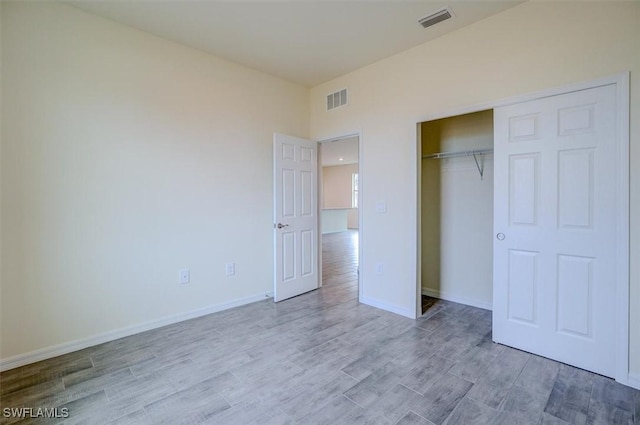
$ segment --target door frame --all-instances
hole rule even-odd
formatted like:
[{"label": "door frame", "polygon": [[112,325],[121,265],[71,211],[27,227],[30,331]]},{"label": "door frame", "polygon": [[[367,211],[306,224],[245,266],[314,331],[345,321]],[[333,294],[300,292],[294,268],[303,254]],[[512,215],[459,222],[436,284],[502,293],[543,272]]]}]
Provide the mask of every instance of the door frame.
[{"label": "door frame", "polygon": [[353,137],[358,137],[358,235],[358,301],[361,302],[363,295],[363,276],[361,266],[363,262],[363,233],[364,228],[362,203],[363,183],[362,173],[363,169],[362,131],[355,131],[333,137],[317,140],[318,148],[318,185],[317,190],[318,198],[317,202],[318,232],[318,258],[319,286],[323,287],[322,280],[323,280],[322,269],[323,260],[322,255],[322,246],[321,211],[323,188],[323,181],[321,159],[321,144],[337,141]]},{"label": "door frame", "polygon": [[623,384],[633,386],[629,374],[629,330],[630,318],[629,314],[630,280],[629,268],[630,262],[629,254],[630,230],[630,173],[629,162],[630,128],[630,72],[626,71],[615,75],[507,98],[455,109],[427,116],[417,122],[417,135],[416,164],[418,168],[417,177],[417,247],[416,318],[421,316],[421,234],[421,136],[421,123],[515,104],[613,84],[616,88],[616,154],[618,165],[616,176],[616,227],[616,235],[618,243],[616,250],[616,270],[617,280],[615,284],[616,296],[616,353],[615,380]]}]

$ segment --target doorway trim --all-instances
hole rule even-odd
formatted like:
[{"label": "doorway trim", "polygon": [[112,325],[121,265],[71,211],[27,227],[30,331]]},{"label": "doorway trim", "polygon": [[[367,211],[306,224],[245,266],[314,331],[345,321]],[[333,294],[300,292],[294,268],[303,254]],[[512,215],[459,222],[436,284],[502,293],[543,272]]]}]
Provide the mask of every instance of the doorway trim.
[{"label": "doorway trim", "polygon": [[320,144],[332,142],[354,137],[358,137],[358,271],[357,275],[358,285],[358,301],[362,303],[363,293],[363,283],[361,270],[361,266],[363,262],[363,238],[364,228],[362,203],[363,195],[363,166],[362,131],[355,131],[349,132],[333,137],[317,140],[318,148],[318,188],[317,192],[318,196],[317,205],[318,211],[317,211],[319,235],[318,240],[318,258],[319,284],[322,288],[322,266],[323,262],[322,253],[322,247],[321,208],[322,200],[320,199],[322,192],[322,176],[321,153]]},{"label": "doorway trim", "polygon": [[421,313],[420,297],[421,291],[421,177],[421,123],[495,108],[608,85],[616,85],[616,155],[619,167],[616,188],[616,228],[618,244],[616,248],[616,270],[617,280],[615,284],[617,317],[616,318],[616,353],[615,380],[623,384],[638,388],[640,384],[635,377],[629,375],[629,332],[630,318],[629,300],[630,296],[629,253],[630,185],[629,162],[630,87],[630,72],[626,71],[615,75],[553,88],[545,90],[454,109],[440,113],[428,115],[417,121],[417,136],[416,163],[418,167],[417,180],[417,227],[418,231],[416,240],[418,256],[417,260],[416,317],[420,317]]}]

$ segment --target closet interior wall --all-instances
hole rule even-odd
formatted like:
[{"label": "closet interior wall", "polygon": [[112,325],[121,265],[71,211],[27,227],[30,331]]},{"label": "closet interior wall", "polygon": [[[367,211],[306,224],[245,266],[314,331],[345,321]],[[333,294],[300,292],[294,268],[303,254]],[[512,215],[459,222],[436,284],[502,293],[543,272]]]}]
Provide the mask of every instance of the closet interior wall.
[{"label": "closet interior wall", "polygon": [[422,146],[421,217],[421,242],[422,246],[421,271],[421,288],[423,294],[491,310],[492,302],[493,228],[493,157],[491,153],[475,157],[483,164],[484,174],[482,179],[473,156],[461,156],[439,159],[423,158],[430,154],[442,152],[459,152],[493,148],[493,110],[474,113],[421,123]]}]

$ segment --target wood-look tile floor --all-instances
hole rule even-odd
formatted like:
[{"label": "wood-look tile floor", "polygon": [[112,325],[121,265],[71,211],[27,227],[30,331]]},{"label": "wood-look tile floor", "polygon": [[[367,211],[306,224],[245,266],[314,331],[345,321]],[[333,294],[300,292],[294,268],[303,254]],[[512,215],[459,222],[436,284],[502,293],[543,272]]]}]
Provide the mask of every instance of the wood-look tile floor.
[{"label": "wood-look tile floor", "polygon": [[[640,424],[640,393],[607,378],[491,342],[491,312],[450,302],[436,301],[420,320],[411,320],[357,303],[357,232],[344,232],[324,237],[324,288],[277,304],[267,300],[154,330],[2,373],[0,377],[1,407],[67,408],[70,416],[66,421],[50,419],[24,420],[18,423],[112,424],[350,424],[452,425],[457,424],[564,424]],[[0,415],[1,423],[19,422]]]}]

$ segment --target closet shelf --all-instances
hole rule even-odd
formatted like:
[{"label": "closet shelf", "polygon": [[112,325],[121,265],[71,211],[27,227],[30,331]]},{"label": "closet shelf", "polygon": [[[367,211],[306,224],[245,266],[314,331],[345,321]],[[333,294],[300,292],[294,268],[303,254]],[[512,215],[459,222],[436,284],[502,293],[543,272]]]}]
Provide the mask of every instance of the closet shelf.
[{"label": "closet shelf", "polygon": [[[484,172],[484,155],[488,154],[493,153],[493,149],[488,148],[486,149],[482,149],[465,151],[447,152],[435,153],[431,154],[423,155],[422,159],[441,159],[464,156],[473,156],[475,162],[482,181]],[[478,160],[478,156],[480,156],[480,160]]]}]

